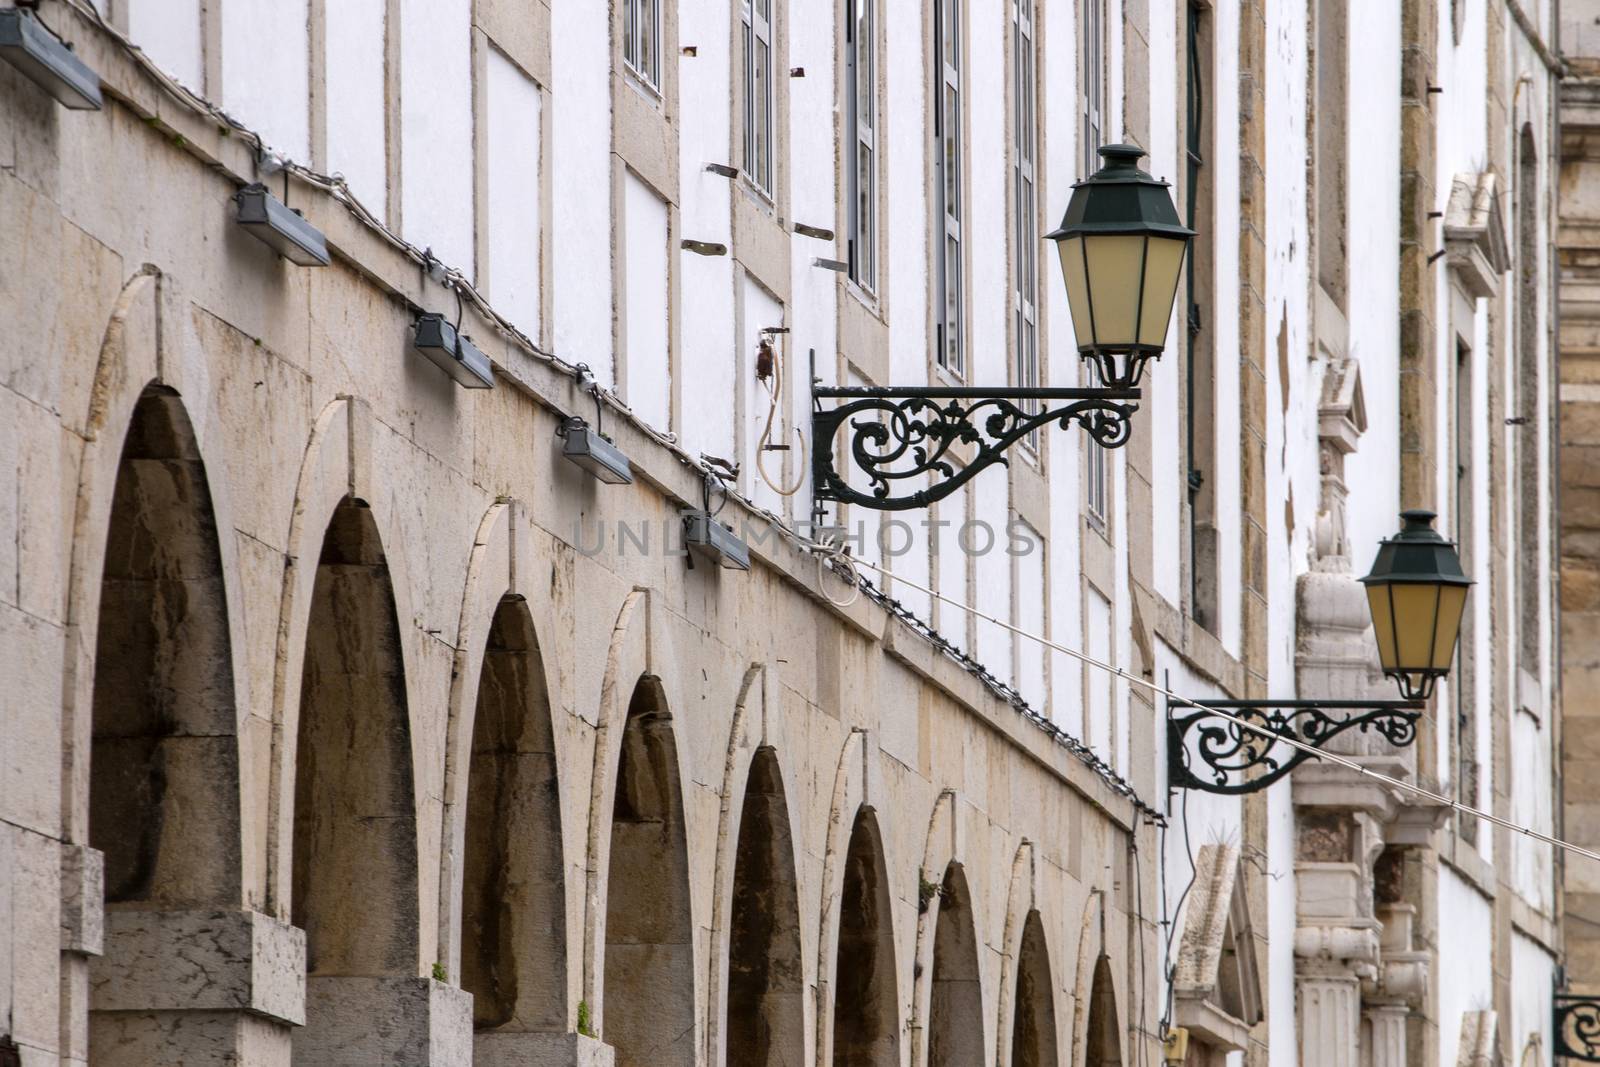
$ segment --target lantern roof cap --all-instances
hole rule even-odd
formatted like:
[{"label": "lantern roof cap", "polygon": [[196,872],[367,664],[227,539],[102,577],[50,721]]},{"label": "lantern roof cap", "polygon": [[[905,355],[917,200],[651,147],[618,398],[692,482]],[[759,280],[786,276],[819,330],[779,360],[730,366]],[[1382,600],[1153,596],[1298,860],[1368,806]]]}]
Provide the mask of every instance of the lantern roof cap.
[{"label": "lantern roof cap", "polygon": [[1120,234],[1191,238],[1196,232],[1181,224],[1167,181],[1155,178],[1137,165],[1146,153],[1140,146],[1129,144],[1103,145],[1097,150],[1105,163],[1098,171],[1074,183],[1073,192],[1060,226],[1045,237],[1051,240],[1062,240],[1075,235],[1090,234],[1114,235]]},{"label": "lantern roof cap", "polygon": [[1475,583],[1463,573],[1454,544],[1442,537],[1432,526],[1436,513],[1426,509],[1409,509],[1401,513],[1403,529],[1394,536],[1381,541],[1370,573],[1359,580],[1365,584],[1393,584],[1404,583],[1469,586]]}]

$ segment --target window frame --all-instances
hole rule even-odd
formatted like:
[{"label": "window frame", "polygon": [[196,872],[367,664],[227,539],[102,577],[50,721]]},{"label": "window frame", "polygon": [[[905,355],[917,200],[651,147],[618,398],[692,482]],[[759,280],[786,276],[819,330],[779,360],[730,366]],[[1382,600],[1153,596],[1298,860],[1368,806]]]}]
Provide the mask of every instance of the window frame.
[{"label": "window frame", "polygon": [[[1038,184],[1038,57],[1037,28],[1040,0],[1011,0],[1012,89],[1011,118],[1013,127],[1011,173],[1013,201],[1012,312],[1015,335],[1011,371],[1016,387],[1039,388],[1042,383],[1038,286],[1039,241]],[[1040,435],[1036,429],[1022,441],[1026,449],[1037,460]],[[1023,409],[1031,413],[1040,409],[1037,400],[1023,402]]]},{"label": "window frame", "polygon": [[877,139],[878,115],[876,92],[878,69],[877,44],[877,0],[845,0],[845,71],[848,105],[846,113],[847,181],[847,262],[849,279],[869,294],[876,293],[878,281]]},{"label": "window frame", "polygon": [[[662,0],[622,0],[623,14],[623,57],[625,68],[643,85],[658,95],[661,91]],[[640,15],[647,13],[650,17],[648,25],[641,25]],[[647,39],[651,47],[646,51],[640,47]]]},{"label": "window frame", "polygon": [[[776,197],[776,96],[773,30],[774,16],[777,0],[741,0],[741,37],[743,57],[743,152],[740,171],[754,189],[770,201]],[[762,45],[765,49],[764,57],[759,57]],[[764,62],[765,79],[760,78]]]},{"label": "window frame", "polygon": [[961,229],[966,207],[966,185],[963,174],[967,155],[961,137],[964,113],[961,51],[966,43],[961,24],[962,0],[933,0],[933,92],[934,238],[938,243],[934,315],[936,345],[933,358],[945,372],[962,381],[967,377],[965,240]]}]

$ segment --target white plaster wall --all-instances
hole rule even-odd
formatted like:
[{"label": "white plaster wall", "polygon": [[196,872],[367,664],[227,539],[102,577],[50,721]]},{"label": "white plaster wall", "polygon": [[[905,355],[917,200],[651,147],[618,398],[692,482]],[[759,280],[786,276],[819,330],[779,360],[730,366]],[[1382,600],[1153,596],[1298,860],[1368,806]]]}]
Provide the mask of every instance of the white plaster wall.
[{"label": "white plaster wall", "polygon": [[[743,388],[741,439],[741,478],[746,493],[760,506],[782,514],[784,501],[759,475],[756,467],[762,435],[774,397],[754,374],[760,332],[767,328],[781,329],[786,326],[784,306],[747,275],[743,281],[740,342],[733,356]],[[783,453],[768,453],[765,458],[768,470],[780,486],[783,473]],[[781,438],[786,420],[780,398],[774,421],[776,443],[785,443]],[[776,354],[788,351],[787,336],[775,333],[772,340]],[[698,380],[691,370],[684,384],[686,392],[698,388]],[[703,353],[701,359],[715,358],[717,353]]]},{"label": "white plaster wall", "polygon": [[[1044,543],[1032,528],[1018,520],[1008,544],[1008,551],[1012,553],[1015,588],[1014,625],[1029,633],[1042,634],[1046,632],[1045,608],[1047,563]],[[1047,658],[1044,646],[1035,641],[1018,638],[1015,642],[1016,686],[1031,706],[1042,712],[1050,706],[1046,674]]]},{"label": "white plaster wall", "polygon": [[540,137],[542,102],[538,85],[498,50],[490,46],[487,59],[485,167],[487,171],[488,294],[501,313],[528,336],[538,338],[540,325],[541,176]]},{"label": "white plaster wall", "polygon": [[309,126],[310,106],[309,85],[308,0],[283,0],[274,4],[234,3],[222,7],[222,105],[231,115],[259,133],[269,148],[301,163],[309,162],[310,149]]},{"label": "white plaster wall", "polygon": [[[1184,395],[1179,348],[1185,339],[1187,315],[1185,289],[1180,285],[1167,335],[1167,347],[1161,360],[1147,365],[1138,431],[1149,433],[1152,509],[1149,528],[1135,531],[1134,536],[1151,538],[1155,589],[1172,604],[1182,603],[1182,506],[1187,483],[1183,472],[1181,423]],[[1183,26],[1187,11],[1170,0],[1154,0],[1149,6],[1149,40],[1151,67],[1146,82],[1151,120],[1146,166],[1150,173],[1171,183],[1175,194],[1184,174],[1182,96],[1187,92]],[[1058,264],[1053,255],[1041,264],[1042,283],[1060,286]]]},{"label": "white plaster wall", "polygon": [[[1241,340],[1236,316],[1220,313],[1215,320],[1216,459],[1215,486],[1219,551],[1220,635],[1223,645],[1236,656],[1240,649],[1242,568],[1240,558],[1242,533],[1240,465],[1241,434],[1238,416],[1239,361],[1228,356],[1239,351]],[[1238,307],[1242,298],[1239,282],[1239,228],[1236,224],[1240,191],[1239,154],[1226,146],[1236,145],[1239,125],[1238,93],[1220,90],[1213,97],[1218,149],[1213,176],[1216,208],[1215,251],[1215,307],[1222,309]],[[1236,5],[1224,4],[1214,6],[1215,85],[1221,87],[1238,85],[1239,15]]]},{"label": "white plaster wall", "polygon": [[1511,1054],[1507,1064],[1522,1067],[1526,1050],[1535,1044],[1539,1051],[1532,1063],[1552,1063],[1553,1035],[1551,1030],[1552,1000],[1557,964],[1545,947],[1514,929],[1511,935],[1511,1014],[1502,1028]]},{"label": "white plaster wall", "polygon": [[442,262],[471,276],[474,269],[474,206],[470,176],[474,167],[470,19],[470,0],[401,0],[401,176],[402,232],[412,243],[430,248]]},{"label": "white plaster wall", "polygon": [[1349,62],[1363,74],[1350,85],[1349,114],[1360,119],[1352,129],[1352,148],[1360,162],[1352,168],[1347,201],[1350,261],[1361,266],[1349,276],[1349,354],[1360,364],[1369,425],[1356,452],[1346,458],[1346,483],[1361,490],[1352,492],[1346,508],[1353,569],[1366,574],[1380,539],[1397,530],[1400,501],[1398,464],[1399,404],[1398,381],[1398,291],[1394,281],[1399,269],[1399,115],[1394,103],[1399,93],[1400,10],[1389,0],[1350,0],[1350,23],[1363,29],[1349,38]]},{"label": "white plaster wall", "polygon": [[201,0],[131,0],[127,8],[127,25],[129,37],[140,46],[161,69],[192,90],[199,92],[204,90],[204,72]]},{"label": "white plaster wall", "polygon": [[1438,879],[1440,928],[1451,934],[1438,940],[1438,986],[1439,1064],[1457,1063],[1461,1018],[1464,1012],[1494,1008],[1492,943],[1494,928],[1490,903],[1448,866],[1441,866]]},{"label": "white plaster wall", "polygon": [[324,68],[327,88],[326,117],[328,170],[344,176],[353,193],[381,219],[387,210],[388,188],[385,123],[381,120],[385,110],[385,0],[343,0],[325,7]]},{"label": "white plaster wall", "polygon": [[663,431],[670,429],[670,395],[668,283],[667,271],[668,207],[643,181],[630,172],[625,172],[623,182],[623,219],[625,266],[624,314],[627,374],[622,395],[634,413],[648,424]]},{"label": "white plaster wall", "polygon": [[555,342],[558,351],[571,360],[587,362],[602,383],[615,384],[615,364],[612,351],[612,287],[610,239],[613,222],[610,195],[600,195],[611,187],[611,113],[609,105],[610,10],[603,4],[559,3],[552,5],[551,35],[552,95],[553,262],[562,265],[553,273]]}]

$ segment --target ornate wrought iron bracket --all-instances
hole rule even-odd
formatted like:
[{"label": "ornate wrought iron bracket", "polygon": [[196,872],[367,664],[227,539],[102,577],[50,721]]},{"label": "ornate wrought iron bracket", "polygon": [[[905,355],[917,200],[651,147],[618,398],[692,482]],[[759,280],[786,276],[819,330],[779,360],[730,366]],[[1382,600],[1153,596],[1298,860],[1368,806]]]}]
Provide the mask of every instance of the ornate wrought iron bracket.
[{"label": "ornate wrought iron bracket", "polygon": [[[924,507],[949,495],[991,464],[1008,462],[1005,454],[1012,445],[1053,421],[1065,428],[1076,422],[1103,448],[1114,449],[1128,442],[1140,392],[1136,389],[1064,388],[1048,389],[990,388],[814,387],[812,476],[816,499],[853,504],[877,510],[902,510]],[[868,478],[870,493],[852,488],[835,464],[835,436],[848,419],[849,459]],[[902,494],[894,490],[918,484],[926,475],[929,485]],[[847,401],[829,410],[821,405],[824,399]]]},{"label": "ornate wrought iron bracket", "polygon": [[1585,1062],[1600,1062],[1600,998],[1557,993],[1553,999],[1552,1033],[1554,1058],[1564,1057]]},{"label": "ornate wrought iron bracket", "polygon": [[[1319,748],[1333,737],[1351,730],[1374,731],[1398,748],[1412,744],[1423,701],[1339,700],[1206,700],[1204,709],[1188,701],[1171,701],[1168,716],[1168,785],[1223,795],[1243,795],[1267,788],[1315,755],[1286,743],[1283,738]],[[1266,735],[1212,713],[1209,709],[1224,711],[1267,731]],[[1176,713],[1185,707],[1198,709],[1188,714]]]}]

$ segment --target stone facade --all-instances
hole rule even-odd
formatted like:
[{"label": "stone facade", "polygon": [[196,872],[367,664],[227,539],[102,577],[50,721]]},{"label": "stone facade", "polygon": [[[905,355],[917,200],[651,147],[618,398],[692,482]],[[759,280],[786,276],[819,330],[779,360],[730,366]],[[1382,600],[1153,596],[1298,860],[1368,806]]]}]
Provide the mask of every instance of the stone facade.
[{"label": "stone facade", "polygon": [[[1560,947],[1550,854],[1338,765],[1312,764],[1244,799],[1170,789],[1166,697],[1385,699],[1357,577],[1401,506],[1435,505],[1478,578],[1457,686],[1434,698],[1411,749],[1348,734],[1333,747],[1362,766],[1534,825],[1549,815],[1556,730],[1547,488],[1512,471],[1528,455],[1549,480],[1548,209],[1551,169],[1518,169],[1523,135],[1545,152],[1557,65],[1544,41],[1553,8],[1492,0],[1080,0],[1072,4],[876,4],[282,0],[44,0],[41,16],[103,80],[104,109],[68,112],[6,63],[0,70],[0,635],[0,1065],[86,1064],[1002,1067],[1153,1062],[1426,1065],[1519,1057],[1549,1045],[1547,998]],[[875,589],[855,590],[807,546],[810,378],[829,384],[1019,383],[1033,342],[1039,384],[1087,385],[1044,231],[1095,138],[1139,142],[1200,233],[1164,359],[1152,366],[1129,447],[1104,453],[1057,426],[925,513],[902,553],[871,510],[832,508]],[[235,224],[231,198],[256,180],[327,237],[329,267],[294,267]],[[492,389],[463,389],[411,345],[422,312],[441,313],[492,362]],[[633,483],[605,486],[564,458],[558,430],[577,415],[631,460]],[[718,516],[749,545],[748,573],[683,548],[683,514],[725,501]],[[977,518],[1019,534],[1034,551],[939,552]],[[865,203],[878,220],[875,276],[845,246]],[[765,79],[743,77],[745,35],[771,44]],[[948,105],[957,148],[938,147],[932,115]],[[770,140],[742,121],[769,92]],[[957,327],[968,364],[931,356]],[[1570,537],[1562,571],[1583,592]]]}]

